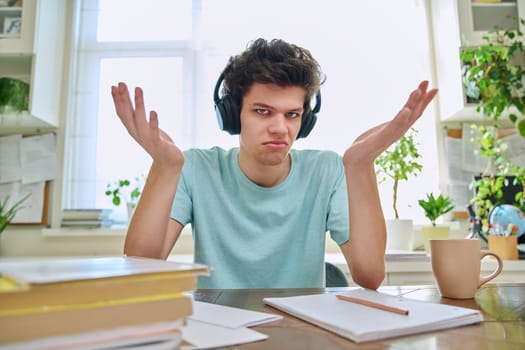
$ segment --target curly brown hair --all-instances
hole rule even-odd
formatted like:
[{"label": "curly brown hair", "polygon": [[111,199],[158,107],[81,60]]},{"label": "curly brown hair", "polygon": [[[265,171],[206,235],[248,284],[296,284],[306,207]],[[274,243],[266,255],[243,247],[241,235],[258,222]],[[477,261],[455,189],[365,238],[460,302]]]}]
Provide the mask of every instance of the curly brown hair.
[{"label": "curly brown hair", "polygon": [[291,86],[304,87],[305,93],[304,114],[309,113],[311,109],[310,102],[320,89],[320,85],[324,82],[325,78],[320,66],[308,50],[286,42],[280,39],[267,40],[260,38],[250,43],[246,50],[240,54],[231,58],[224,72],[224,77],[222,94],[228,94],[234,103],[241,109],[243,97],[247,94],[253,83],[275,84],[282,87]]}]

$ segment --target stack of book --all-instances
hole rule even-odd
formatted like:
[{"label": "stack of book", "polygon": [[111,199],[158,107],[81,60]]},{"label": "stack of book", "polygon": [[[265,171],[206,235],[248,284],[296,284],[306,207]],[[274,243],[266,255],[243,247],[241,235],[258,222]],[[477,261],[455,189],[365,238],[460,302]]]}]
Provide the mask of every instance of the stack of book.
[{"label": "stack of book", "polygon": [[31,349],[47,348],[51,349],[68,348],[82,349],[95,348],[101,344],[122,345],[156,341],[168,341],[176,345],[182,340],[181,330],[186,318],[192,314],[192,298],[185,293],[196,289],[197,275],[210,273],[205,265],[132,257],[100,257],[94,258],[46,259],[0,262],[0,346],[7,344],[10,348]]},{"label": "stack of book", "polygon": [[95,228],[109,227],[113,224],[113,220],[111,219],[112,209],[66,209],[63,211],[62,222],[62,227],[72,227]]}]

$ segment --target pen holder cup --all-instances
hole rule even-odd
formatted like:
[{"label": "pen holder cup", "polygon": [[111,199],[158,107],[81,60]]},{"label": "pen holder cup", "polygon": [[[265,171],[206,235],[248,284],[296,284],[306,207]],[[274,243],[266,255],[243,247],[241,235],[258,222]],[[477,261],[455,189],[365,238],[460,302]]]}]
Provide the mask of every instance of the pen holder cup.
[{"label": "pen holder cup", "polygon": [[499,255],[501,259],[508,260],[518,260],[517,236],[504,236],[488,235],[488,249],[493,252]]}]

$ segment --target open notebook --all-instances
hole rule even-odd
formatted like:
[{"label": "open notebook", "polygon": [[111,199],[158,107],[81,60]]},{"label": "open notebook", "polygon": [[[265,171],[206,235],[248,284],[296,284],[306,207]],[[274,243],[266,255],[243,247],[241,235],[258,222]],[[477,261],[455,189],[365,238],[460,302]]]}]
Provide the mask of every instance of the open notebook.
[{"label": "open notebook", "polygon": [[337,299],[336,294],[322,294],[287,297],[264,298],[264,303],[356,342],[364,342],[450,328],[482,322],[483,318],[481,311],[447,305],[424,302],[364,289],[359,289],[353,291],[338,293],[345,295],[367,300],[398,308],[406,309],[410,312],[406,315],[396,313]]}]

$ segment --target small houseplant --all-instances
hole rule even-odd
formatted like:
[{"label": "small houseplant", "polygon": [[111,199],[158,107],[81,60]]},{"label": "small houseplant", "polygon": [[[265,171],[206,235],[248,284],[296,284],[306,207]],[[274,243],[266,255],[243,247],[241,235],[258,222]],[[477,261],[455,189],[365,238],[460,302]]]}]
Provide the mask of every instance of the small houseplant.
[{"label": "small houseplant", "polygon": [[430,221],[432,226],[436,227],[436,222],[439,217],[452,211],[455,207],[450,197],[444,196],[441,194],[436,198],[433,193],[427,193],[426,196],[427,196],[426,200],[421,198],[418,202],[419,206],[424,210],[425,215]]},{"label": "small houseplant", "polygon": [[375,163],[379,183],[382,183],[389,179],[393,180],[393,200],[394,220],[386,220],[387,230],[387,248],[392,249],[411,250],[413,242],[413,224],[411,219],[400,219],[397,206],[399,185],[400,181],[408,181],[409,177],[413,176],[417,176],[422,169],[422,165],[418,161],[421,157],[416,144],[415,139],[417,132],[416,128],[412,128],[395,143],[376,158]]},{"label": "small houseplant", "polygon": [[455,207],[451,198],[447,196],[440,195],[435,197],[433,193],[426,193],[426,200],[421,198],[418,202],[419,206],[424,210],[424,213],[431,223],[431,226],[423,226],[422,230],[424,241],[425,252],[430,253],[429,244],[429,239],[444,239],[449,237],[449,232],[450,230],[448,226],[437,226],[436,223],[437,219],[446,214],[452,211]]},{"label": "small houseplant", "polygon": [[133,183],[128,179],[119,179],[111,183],[107,184],[106,188],[105,195],[111,198],[113,205],[118,207],[123,203],[125,204],[128,212],[128,217],[131,218],[133,212],[137,204],[141,194],[142,188],[142,183],[141,177],[136,177]]},{"label": "small houseplant", "polygon": [[19,210],[23,209],[22,203],[31,195],[30,193],[9,207],[8,206],[10,200],[10,196],[6,196],[0,203],[0,233],[2,233],[6,227],[11,221]]},{"label": "small houseplant", "polygon": [[385,182],[389,177],[393,182],[393,207],[395,219],[399,219],[399,214],[397,206],[399,183],[402,181],[408,181],[410,176],[417,176],[422,169],[422,165],[418,161],[421,157],[416,145],[414,137],[417,133],[416,128],[411,128],[406,134],[399,139],[396,143],[386,150],[376,158],[375,163],[377,169],[376,174],[380,183]]}]

